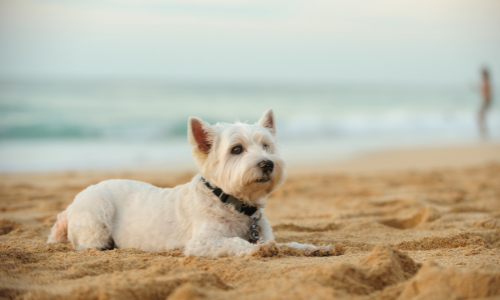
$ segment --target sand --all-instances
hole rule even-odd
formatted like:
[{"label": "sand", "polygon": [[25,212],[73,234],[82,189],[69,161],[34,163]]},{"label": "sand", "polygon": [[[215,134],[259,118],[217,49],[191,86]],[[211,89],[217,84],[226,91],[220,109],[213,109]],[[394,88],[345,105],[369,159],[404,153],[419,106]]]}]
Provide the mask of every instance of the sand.
[{"label": "sand", "polygon": [[266,211],[278,242],[294,242],[335,245],[336,255],[327,257],[306,257],[286,246],[278,247],[264,257],[238,258],[231,257],[219,258],[185,257],[181,251],[151,252],[128,249],[74,251],[70,244],[47,244],[45,240],[57,214],[69,204],[77,193],[89,185],[109,178],[127,178],[145,181],[161,187],[169,187],[186,182],[194,175],[189,172],[168,173],[148,172],[95,172],[28,174],[0,174],[0,299],[306,299],[500,299],[500,164],[495,157],[483,156],[481,161],[448,148],[448,155],[460,158],[458,162],[438,166],[413,159],[413,167],[407,163],[414,155],[421,155],[420,151],[406,153],[406,164],[398,169],[372,160],[380,168],[362,168],[370,159],[361,159],[357,168],[350,162],[356,172],[322,166],[319,173],[310,167],[303,173],[304,168],[295,168],[284,185],[270,196]]}]

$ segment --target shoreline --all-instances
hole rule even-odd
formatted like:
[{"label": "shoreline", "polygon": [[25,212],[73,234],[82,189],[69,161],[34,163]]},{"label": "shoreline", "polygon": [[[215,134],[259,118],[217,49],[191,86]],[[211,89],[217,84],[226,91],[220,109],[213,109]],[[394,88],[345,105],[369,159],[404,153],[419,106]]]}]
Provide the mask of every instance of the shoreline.
[{"label": "shoreline", "polygon": [[[291,176],[318,173],[343,173],[347,174],[358,173],[370,173],[390,171],[422,171],[434,169],[453,168],[460,168],[490,163],[500,163],[500,143],[488,144],[481,144],[449,146],[411,147],[387,150],[369,151],[342,159],[327,160],[324,164],[316,163],[288,163],[287,173]],[[0,172],[0,178],[6,178],[30,176],[37,177],[48,175],[78,174],[89,176],[100,174],[117,174],[138,173],[143,174],[150,173],[170,177],[182,174],[190,174],[199,172],[193,161],[190,166],[165,164],[145,165],[137,167],[124,167],[82,170],[19,172]]]},{"label": "shoreline", "polygon": [[369,152],[361,155],[340,161],[328,162],[324,164],[300,165],[291,166],[289,169],[289,174],[307,174],[315,172],[324,173],[369,173],[391,171],[422,171],[434,169],[453,168],[461,168],[490,163],[500,163],[500,144],[477,144],[475,145],[443,146],[427,147],[417,147]]}]

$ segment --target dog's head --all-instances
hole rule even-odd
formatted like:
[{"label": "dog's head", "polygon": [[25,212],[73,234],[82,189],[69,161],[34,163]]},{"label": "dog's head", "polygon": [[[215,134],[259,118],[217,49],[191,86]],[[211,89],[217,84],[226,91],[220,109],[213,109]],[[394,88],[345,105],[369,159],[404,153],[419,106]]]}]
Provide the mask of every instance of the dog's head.
[{"label": "dog's head", "polygon": [[252,204],[269,194],[285,181],[285,164],[278,153],[275,136],[276,132],[275,119],[273,111],[268,109],[263,115],[259,122],[252,125],[238,122],[234,124],[218,123],[212,126],[198,118],[192,116],[188,122],[188,136],[189,142],[192,146],[192,152],[194,159],[202,174],[210,183],[222,189],[225,193],[230,194],[239,199]]}]

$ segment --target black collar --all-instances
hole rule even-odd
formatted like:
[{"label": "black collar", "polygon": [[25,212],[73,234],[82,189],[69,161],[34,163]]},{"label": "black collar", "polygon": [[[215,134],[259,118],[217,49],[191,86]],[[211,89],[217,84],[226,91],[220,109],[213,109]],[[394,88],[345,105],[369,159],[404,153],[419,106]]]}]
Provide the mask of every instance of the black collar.
[{"label": "black collar", "polygon": [[231,205],[235,208],[235,210],[248,216],[252,216],[258,209],[257,207],[251,206],[246,204],[242,201],[238,199],[231,195],[226,194],[219,188],[212,187],[208,181],[203,177],[201,177],[201,179],[205,184],[223,203]]}]

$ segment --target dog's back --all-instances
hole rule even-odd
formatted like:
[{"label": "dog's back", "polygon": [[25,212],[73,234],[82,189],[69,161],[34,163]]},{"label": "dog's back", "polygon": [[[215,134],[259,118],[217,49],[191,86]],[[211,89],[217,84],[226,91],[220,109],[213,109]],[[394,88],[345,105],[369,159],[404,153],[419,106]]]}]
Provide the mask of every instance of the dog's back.
[{"label": "dog's back", "polygon": [[[99,184],[90,186],[78,194],[66,210],[59,214],[47,242],[59,242],[64,243],[70,241],[76,249],[81,250],[88,248],[94,248],[102,250],[113,248],[116,239],[120,239],[120,231],[116,228],[122,228],[129,231],[136,231],[126,224],[132,224],[139,228],[142,233],[151,231],[145,230],[148,220],[141,220],[142,213],[135,218],[134,210],[149,210],[148,219],[153,218],[159,214],[165,216],[164,211],[165,201],[161,201],[175,189],[162,189],[147,183],[137,181],[116,179],[100,182]],[[128,243],[121,241],[121,245]]]}]

